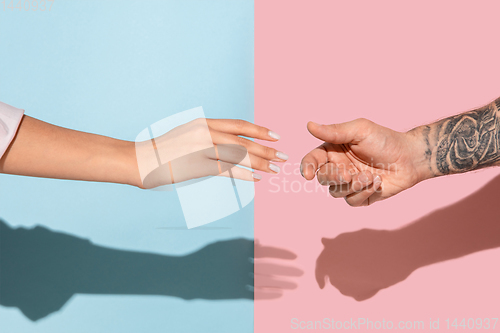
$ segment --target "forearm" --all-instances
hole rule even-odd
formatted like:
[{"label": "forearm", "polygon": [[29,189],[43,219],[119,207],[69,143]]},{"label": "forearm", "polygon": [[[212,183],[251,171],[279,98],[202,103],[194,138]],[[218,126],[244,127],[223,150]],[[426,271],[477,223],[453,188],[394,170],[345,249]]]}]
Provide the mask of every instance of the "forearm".
[{"label": "forearm", "polygon": [[407,133],[413,142],[415,162],[418,166],[420,180],[439,176],[466,172],[492,166],[500,166],[500,98],[495,101],[481,108],[444,119],[432,124],[415,128]]},{"label": "forearm", "polygon": [[5,154],[0,160],[0,173],[40,177],[116,183],[135,185],[140,184],[135,155],[134,143],[93,134],[76,131],[52,125],[25,115],[14,139]]}]

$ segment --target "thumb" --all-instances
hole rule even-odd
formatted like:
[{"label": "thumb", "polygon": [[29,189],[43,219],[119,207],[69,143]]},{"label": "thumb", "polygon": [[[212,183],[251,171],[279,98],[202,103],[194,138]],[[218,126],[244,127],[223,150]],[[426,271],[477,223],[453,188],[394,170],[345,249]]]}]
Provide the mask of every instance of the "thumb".
[{"label": "thumb", "polygon": [[353,121],[337,124],[325,125],[321,125],[313,122],[309,122],[307,126],[308,130],[312,135],[321,140],[329,143],[338,144],[356,143],[362,140],[358,135],[360,127],[365,126],[367,120],[363,119],[358,119]]}]

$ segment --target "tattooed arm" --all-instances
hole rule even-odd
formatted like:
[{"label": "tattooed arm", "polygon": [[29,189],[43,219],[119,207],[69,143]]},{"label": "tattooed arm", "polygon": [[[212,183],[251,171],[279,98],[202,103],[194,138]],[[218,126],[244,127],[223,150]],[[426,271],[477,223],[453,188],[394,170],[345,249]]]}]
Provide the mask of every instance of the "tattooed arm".
[{"label": "tattooed arm", "polygon": [[422,140],[425,144],[425,157],[428,167],[427,178],[437,176],[465,172],[491,166],[500,165],[500,98],[495,101],[481,108],[444,119],[433,124],[416,128],[409,132]]},{"label": "tattooed arm", "polygon": [[316,177],[321,184],[329,187],[330,194],[336,198],[343,198],[352,206],[365,206],[392,196],[424,180],[438,176],[466,172],[500,164],[500,98],[481,108],[444,119],[432,124],[418,127],[406,133],[397,132],[364,119],[358,119],[347,123],[328,125],[321,125],[310,122],[307,127],[311,134],[324,142],[305,156],[301,164],[301,173],[308,181]]}]

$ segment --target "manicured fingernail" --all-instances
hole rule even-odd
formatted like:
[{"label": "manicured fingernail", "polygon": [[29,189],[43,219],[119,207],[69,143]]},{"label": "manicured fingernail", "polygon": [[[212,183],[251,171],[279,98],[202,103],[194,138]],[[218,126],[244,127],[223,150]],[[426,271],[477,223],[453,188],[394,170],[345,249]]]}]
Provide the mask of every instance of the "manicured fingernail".
[{"label": "manicured fingernail", "polygon": [[378,175],[377,175],[374,180],[373,182],[373,186],[376,188],[378,188],[380,185],[382,181],[381,182],[381,177]]},{"label": "manicured fingernail", "polygon": [[288,160],[289,156],[286,154],[282,152],[277,152],[276,155],[277,158],[284,160]]},{"label": "manicured fingernail", "polygon": [[362,183],[368,182],[369,178],[368,177],[365,173],[361,173],[359,176],[359,181],[364,182]]},{"label": "manicured fingernail", "polygon": [[268,134],[271,138],[278,140],[280,139],[280,135],[272,131],[269,131]]},{"label": "manicured fingernail", "polygon": [[258,180],[262,179],[262,176],[259,174],[254,173],[252,174],[253,178]]},{"label": "manicured fingernail", "polygon": [[269,166],[270,169],[276,173],[279,173],[280,171],[280,167],[279,167],[276,165],[270,163]]}]

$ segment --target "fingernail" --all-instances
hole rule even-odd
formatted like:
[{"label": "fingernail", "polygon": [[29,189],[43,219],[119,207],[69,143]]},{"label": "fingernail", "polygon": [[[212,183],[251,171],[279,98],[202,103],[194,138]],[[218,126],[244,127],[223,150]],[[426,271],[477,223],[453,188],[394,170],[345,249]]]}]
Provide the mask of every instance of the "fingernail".
[{"label": "fingernail", "polygon": [[253,178],[258,180],[262,179],[262,176],[259,174],[254,173],[252,174]]},{"label": "fingernail", "polygon": [[373,186],[376,188],[378,188],[381,184],[382,180],[381,182],[381,177],[378,175],[377,175],[374,180],[373,182]]},{"label": "fingernail", "polygon": [[279,173],[280,171],[280,167],[279,167],[276,165],[270,163],[269,166],[270,169],[276,173]]},{"label": "fingernail", "polygon": [[368,182],[369,178],[368,177],[365,173],[361,173],[359,176],[359,181],[364,182],[362,183]]},{"label": "fingernail", "polygon": [[271,138],[278,140],[280,139],[280,135],[272,131],[269,131],[268,134]]},{"label": "fingernail", "polygon": [[310,123],[315,124],[313,125],[322,126],[320,124],[316,123],[317,122],[310,121]]},{"label": "fingernail", "polygon": [[302,176],[303,177],[304,177],[303,168],[302,162],[300,165],[300,173]]},{"label": "fingernail", "polygon": [[277,158],[284,160],[288,160],[289,156],[286,154],[282,152],[277,152],[276,155]]}]

